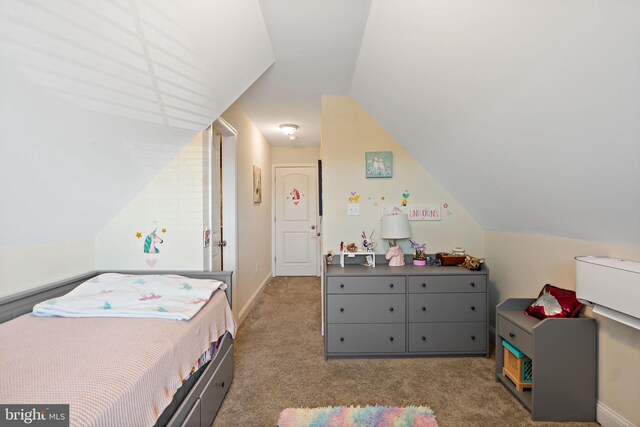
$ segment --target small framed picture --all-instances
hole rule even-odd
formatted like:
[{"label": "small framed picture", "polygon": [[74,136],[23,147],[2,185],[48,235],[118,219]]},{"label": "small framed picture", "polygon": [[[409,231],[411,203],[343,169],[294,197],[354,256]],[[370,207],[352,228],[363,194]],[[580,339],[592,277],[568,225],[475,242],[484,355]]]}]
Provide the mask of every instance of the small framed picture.
[{"label": "small framed picture", "polygon": [[390,151],[386,151],[382,152],[365,152],[365,164],[366,178],[391,178],[393,175],[393,153]]},{"label": "small framed picture", "polygon": [[261,203],[262,196],[261,187],[261,170],[258,166],[253,166],[253,203]]},{"label": "small framed picture", "polygon": [[204,231],[203,236],[203,244],[204,248],[206,248],[210,246],[210,242],[211,230],[208,228],[207,227]]}]

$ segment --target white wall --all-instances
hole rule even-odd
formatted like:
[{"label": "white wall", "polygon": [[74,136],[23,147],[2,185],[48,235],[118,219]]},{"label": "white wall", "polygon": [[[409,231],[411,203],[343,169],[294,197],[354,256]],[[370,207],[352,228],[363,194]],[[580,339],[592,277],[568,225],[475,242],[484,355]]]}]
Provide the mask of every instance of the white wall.
[{"label": "white wall", "polygon": [[94,238],[74,240],[6,248],[0,248],[0,298],[9,295],[34,288],[90,271],[94,270]]},{"label": "white wall", "polygon": [[[130,204],[110,221],[98,234],[95,240],[97,269],[139,269],[143,270],[164,269],[203,270],[203,151],[201,134],[198,134],[145,188]],[[147,254],[143,252],[145,237],[155,229],[163,242],[158,247],[160,252],[156,254]],[[142,237],[135,237],[138,232]]]},{"label": "white wall", "polygon": [[489,0],[425,1],[421,0],[389,1],[373,0],[350,92],[351,96],[449,192],[486,229],[541,234],[640,246],[640,93],[640,1],[563,0],[553,2]]},{"label": "white wall", "polygon": [[320,158],[320,146],[297,146],[272,146],[271,151],[271,160],[273,165],[286,164],[317,164],[317,162]]},{"label": "white wall", "polygon": [[216,119],[273,61],[273,54],[258,0],[237,1],[215,0],[208,1],[192,0],[148,4],[144,2],[103,2],[89,9],[77,2],[25,2],[18,0],[5,0],[0,3],[0,157],[0,248],[93,237],[137,195],[199,131]]},{"label": "white wall", "polygon": [[[427,252],[450,251],[453,247],[462,246],[471,254],[482,257],[484,253],[484,231],[450,195],[399,145],[364,111],[349,96],[322,96],[322,131],[321,146],[323,165],[323,253],[332,248],[337,253],[340,241],[351,242],[361,245],[361,230],[369,233],[375,229],[374,239],[378,241],[377,253],[386,253],[386,242],[380,241],[380,205],[399,205],[402,201],[402,193],[409,192],[408,204],[435,204],[441,206],[442,221],[411,221],[412,240],[427,244]],[[365,155],[366,151],[392,151],[394,164],[393,178],[365,179]],[[347,205],[350,192],[357,192],[360,196],[360,216],[347,216]],[[407,239],[400,243],[406,253],[412,253]]]},{"label": "white wall", "polygon": [[[237,213],[238,243],[238,258],[237,269],[234,274],[236,311],[236,315],[243,318],[264,284],[271,276],[272,257],[271,244],[271,193],[272,189],[271,156],[271,147],[263,136],[236,102],[221,116],[238,132],[236,145]],[[253,165],[261,167],[262,181],[262,203],[257,204],[253,203]]]},{"label": "white wall", "polygon": [[[489,268],[490,290],[491,323],[495,325],[495,305],[508,298],[517,297],[526,297],[535,298],[544,284],[551,283],[563,288],[575,290],[575,256],[594,255],[640,261],[640,248],[636,247],[521,233],[514,233],[488,230],[485,235],[487,264]],[[634,329],[600,316],[595,316],[598,327],[598,384],[597,399],[634,424],[640,426],[640,331]]]}]

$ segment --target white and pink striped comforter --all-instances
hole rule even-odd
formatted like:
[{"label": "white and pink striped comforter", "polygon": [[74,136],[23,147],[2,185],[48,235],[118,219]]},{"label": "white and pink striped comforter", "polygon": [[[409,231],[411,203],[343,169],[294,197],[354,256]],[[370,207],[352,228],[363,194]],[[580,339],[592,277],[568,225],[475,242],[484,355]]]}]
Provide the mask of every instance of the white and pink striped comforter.
[{"label": "white and pink striped comforter", "polygon": [[152,426],[169,403],[184,378],[188,377],[194,361],[215,341],[227,331],[235,335],[236,323],[223,291],[217,290],[208,302],[189,322],[158,319],[106,318],[41,318],[28,314],[0,325],[0,404],[70,404],[71,426]]},{"label": "white and pink striped comforter", "polygon": [[179,320],[189,320],[201,309],[217,289],[225,290],[228,286],[222,281],[211,279],[197,279],[176,275],[138,275],[114,273],[104,273],[84,282],[65,295],[36,304],[33,308],[33,314],[37,316],[86,317],[118,317],[155,318]]}]

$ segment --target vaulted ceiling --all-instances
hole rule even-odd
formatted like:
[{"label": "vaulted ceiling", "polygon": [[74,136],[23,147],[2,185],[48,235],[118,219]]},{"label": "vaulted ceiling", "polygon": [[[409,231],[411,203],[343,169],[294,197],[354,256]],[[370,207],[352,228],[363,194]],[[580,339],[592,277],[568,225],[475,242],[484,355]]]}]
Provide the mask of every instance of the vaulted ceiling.
[{"label": "vaulted ceiling", "polygon": [[405,0],[399,3],[380,0],[188,0],[184,1],[108,0],[88,3],[72,0],[6,0],[0,3],[0,151],[0,246],[8,246],[92,236],[116,215],[187,142],[237,99],[272,145],[288,144],[276,126],[289,121],[300,125],[298,144],[317,145],[320,139],[320,95],[350,95],[487,229],[517,231],[640,245],[640,25],[640,1],[559,0],[555,2],[492,0],[480,1]]}]

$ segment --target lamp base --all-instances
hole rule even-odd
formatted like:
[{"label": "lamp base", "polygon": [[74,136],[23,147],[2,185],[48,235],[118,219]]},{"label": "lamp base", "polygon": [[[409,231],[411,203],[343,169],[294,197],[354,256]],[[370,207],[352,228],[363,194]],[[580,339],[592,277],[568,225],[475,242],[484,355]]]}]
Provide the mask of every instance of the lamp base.
[{"label": "lamp base", "polygon": [[404,258],[404,254],[400,246],[391,246],[385,256],[385,259],[389,261],[388,266],[404,266],[405,264]]}]

